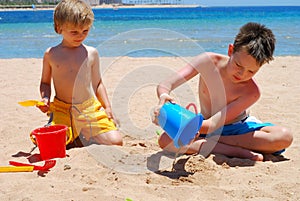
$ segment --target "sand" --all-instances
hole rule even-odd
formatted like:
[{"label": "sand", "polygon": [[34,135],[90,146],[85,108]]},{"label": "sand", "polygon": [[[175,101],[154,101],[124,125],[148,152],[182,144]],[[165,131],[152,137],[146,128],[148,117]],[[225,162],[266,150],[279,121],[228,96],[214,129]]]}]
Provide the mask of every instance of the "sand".
[{"label": "sand", "polygon": [[[211,155],[206,158],[199,156],[181,156],[177,159],[174,167],[175,171],[171,172],[174,155],[165,153],[158,147],[156,131],[162,130],[151,123],[150,112],[157,103],[155,88],[158,82],[183,65],[188,58],[132,58],[128,57],[112,58],[105,58],[101,60],[103,78],[115,112],[121,123],[120,129],[124,137],[124,147],[95,145],[67,150],[67,158],[56,158],[56,165],[47,172],[40,171],[9,173],[0,173],[0,200],[20,200],[24,201],[39,200],[66,200],[70,201],[89,200],[131,200],[135,201],[160,200],[229,200],[233,201],[248,200],[254,201],[263,200],[271,201],[294,200],[300,200],[300,185],[299,130],[300,73],[299,69],[300,57],[276,57],[275,61],[263,67],[256,77],[262,89],[262,98],[251,108],[252,114],[264,121],[270,121],[276,124],[285,125],[293,131],[294,137],[294,142],[281,157],[276,157],[264,162],[254,162],[246,159],[230,158],[220,155]],[[34,107],[24,107],[17,105],[19,101],[30,99],[39,99],[39,83],[42,59],[0,59],[0,86],[1,90],[0,141],[1,152],[0,157],[0,166],[7,166],[10,160],[29,163],[33,156],[40,153],[38,149],[30,152],[34,146],[29,137],[29,133],[34,129],[47,124],[47,117]],[[196,89],[196,79],[173,92],[180,104],[184,105],[190,102],[197,102]],[[42,161],[34,164],[43,165]]]}]

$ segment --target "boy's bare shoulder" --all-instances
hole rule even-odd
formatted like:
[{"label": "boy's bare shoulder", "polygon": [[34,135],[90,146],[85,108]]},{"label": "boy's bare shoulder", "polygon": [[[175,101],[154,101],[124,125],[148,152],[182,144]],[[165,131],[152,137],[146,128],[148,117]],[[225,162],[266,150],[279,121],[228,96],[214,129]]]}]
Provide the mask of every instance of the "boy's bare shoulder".
[{"label": "boy's bare shoulder", "polygon": [[221,62],[225,60],[227,61],[229,58],[227,55],[220,54],[212,52],[208,52],[206,53],[210,58],[211,60],[215,62],[220,62],[221,60]]},{"label": "boy's bare shoulder", "polygon": [[50,47],[46,49],[44,53],[44,58],[43,56],[44,61],[49,61],[51,57],[52,52],[53,48],[52,50],[53,47]]},{"label": "boy's bare shoulder", "polygon": [[215,63],[220,61],[227,60],[228,60],[229,57],[226,55],[224,55],[212,52],[205,52],[201,54],[200,54],[197,56],[195,58],[196,61],[211,61]]},{"label": "boy's bare shoulder", "polygon": [[89,53],[93,55],[98,55],[98,51],[95,47],[86,45],[84,45],[84,46]]},{"label": "boy's bare shoulder", "polygon": [[60,43],[59,45],[51,47],[49,47],[45,50],[44,55],[45,56],[49,56],[57,52],[58,52],[61,47]]},{"label": "boy's bare shoulder", "polygon": [[219,67],[220,68],[224,67],[227,63],[229,59],[230,58],[226,55],[216,53],[212,52],[207,52],[206,54],[214,65],[215,66]]},{"label": "boy's bare shoulder", "polygon": [[88,59],[94,64],[99,65],[97,64],[99,61],[99,55],[98,51],[95,47],[84,45],[85,48],[88,53]]},{"label": "boy's bare shoulder", "polygon": [[248,85],[248,87],[246,87],[248,94],[250,94],[254,95],[258,98],[259,98],[261,94],[259,85],[258,85],[254,79],[252,78],[253,79],[249,80]]}]

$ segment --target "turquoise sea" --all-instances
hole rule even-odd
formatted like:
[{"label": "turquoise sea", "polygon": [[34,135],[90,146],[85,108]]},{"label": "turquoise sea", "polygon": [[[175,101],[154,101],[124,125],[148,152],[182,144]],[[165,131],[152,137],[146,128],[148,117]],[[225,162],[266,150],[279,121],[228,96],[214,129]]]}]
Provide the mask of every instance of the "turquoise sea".
[{"label": "turquoise sea", "polygon": [[[207,7],[185,8],[119,8],[118,10],[108,9],[94,9],[95,17],[94,25],[85,43],[98,48],[101,56],[117,56],[150,57],[175,55],[180,56],[194,56],[198,54],[202,51],[212,51],[226,54],[228,44],[233,42],[234,37],[238,31],[239,27],[248,22],[258,22],[264,24],[273,30],[277,39],[277,43],[275,53],[276,56],[291,55],[300,55],[300,7],[279,6],[275,7]],[[52,18],[53,10],[28,10],[26,11],[0,11],[0,58],[41,58],[45,50],[49,47],[58,44],[62,37],[54,32]]]}]

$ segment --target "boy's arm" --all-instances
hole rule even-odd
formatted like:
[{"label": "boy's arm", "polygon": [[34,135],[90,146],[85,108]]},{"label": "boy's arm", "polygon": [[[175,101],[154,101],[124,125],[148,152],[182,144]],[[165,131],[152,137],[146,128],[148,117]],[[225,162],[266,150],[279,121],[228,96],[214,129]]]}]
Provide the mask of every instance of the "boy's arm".
[{"label": "boy's arm", "polygon": [[260,95],[260,92],[258,86],[254,83],[251,84],[251,85],[246,88],[243,92],[240,97],[230,103],[225,107],[221,110],[216,113],[211,117],[204,121],[200,129],[199,133],[204,134],[206,134],[214,131],[222,126],[232,122],[240,115],[244,112],[259,99]]},{"label": "boy's arm", "polygon": [[[258,100],[260,93],[258,88],[255,82],[251,82],[246,86],[242,92],[239,97],[227,104],[225,89],[224,87],[219,87],[224,85],[223,80],[220,74],[219,67],[225,66],[228,61],[223,55],[208,52],[200,55],[195,58],[191,63],[191,65],[197,72],[201,74],[201,78],[205,81],[206,85],[211,93],[210,95],[214,97],[211,101],[211,106],[218,105],[227,105],[214,114],[209,118],[203,121],[202,127],[200,129],[200,134],[205,134],[213,131],[219,128],[224,125],[233,121]],[[211,108],[212,112],[215,109]]]},{"label": "boy's arm", "polygon": [[112,110],[111,107],[110,102],[108,98],[107,92],[102,80],[101,75],[100,68],[99,55],[96,49],[93,49],[91,55],[93,60],[92,69],[92,86],[96,96],[99,101],[105,110],[109,118],[113,118]]},{"label": "boy's arm", "polygon": [[178,87],[197,75],[201,72],[200,68],[204,68],[203,69],[208,67],[208,63],[212,63],[211,62],[210,56],[206,53],[198,56],[191,62],[187,64],[182,68],[175,73],[170,76],[169,78],[162,82],[157,86],[157,96],[159,97],[159,101],[158,106],[154,108],[154,117],[152,118],[152,122],[158,125],[157,121],[157,117],[159,114],[160,109],[163,104],[168,101],[174,102],[174,98],[169,95],[171,91]]},{"label": "boy's arm", "polygon": [[47,112],[49,108],[51,93],[51,79],[52,75],[50,61],[49,48],[45,53],[43,59],[43,65],[41,78],[40,87],[40,94],[42,98],[42,100],[45,104],[45,106],[39,106],[39,109],[43,112]]},{"label": "boy's arm", "polygon": [[210,77],[214,76],[215,72],[215,65],[213,60],[214,54],[212,53],[203,53],[194,58],[192,61],[187,64],[166,80],[159,84],[157,88],[157,92],[158,98],[161,94],[165,93],[169,93],[176,88],[189,80],[195,76],[200,73],[202,77],[203,76],[206,77],[210,76]]},{"label": "boy's arm", "polygon": [[188,63],[188,64],[179,70],[164,81],[160,83],[157,87],[157,95],[159,98],[159,105],[163,105],[165,102],[169,101],[173,101],[173,98],[169,95],[171,91],[189,80],[198,74],[198,73],[195,67],[190,63]]},{"label": "boy's arm", "polygon": [[[177,87],[189,80],[195,76],[200,73],[209,88],[208,90],[214,92],[214,97],[218,97],[217,100],[212,100],[212,104],[214,104],[214,101],[218,102],[222,100],[226,101],[226,95],[223,86],[223,82],[218,70],[217,65],[221,65],[220,62],[224,62],[223,57],[217,54],[211,53],[205,53],[201,54],[183,68],[179,70],[176,74],[160,84],[157,88],[157,95],[165,98],[160,98],[160,105],[167,101],[163,94],[165,93],[168,94]],[[205,134],[213,131],[227,123],[230,122],[240,115],[240,114],[252,105],[257,101],[260,95],[259,89],[255,83],[251,87],[247,87],[247,90],[244,90],[240,97],[233,101],[221,110],[217,112],[211,117],[204,121],[200,130],[200,134]],[[227,103],[225,102],[222,104],[224,105]]]}]

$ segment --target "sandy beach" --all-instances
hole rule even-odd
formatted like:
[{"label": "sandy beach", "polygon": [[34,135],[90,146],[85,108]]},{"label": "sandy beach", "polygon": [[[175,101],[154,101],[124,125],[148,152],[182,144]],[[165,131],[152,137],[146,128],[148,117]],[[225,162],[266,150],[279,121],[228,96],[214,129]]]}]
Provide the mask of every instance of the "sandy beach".
[{"label": "sandy beach", "polygon": [[[115,113],[120,121],[120,129],[124,137],[124,147],[95,145],[67,150],[67,158],[56,158],[56,165],[47,172],[40,171],[7,173],[0,173],[0,200],[29,201],[59,200],[66,201],[98,200],[126,201],[151,201],[155,200],[170,201],[223,200],[238,201],[242,200],[251,201],[281,201],[285,200],[294,201],[300,200],[300,159],[298,155],[300,151],[299,123],[300,115],[300,94],[299,69],[300,57],[288,56],[284,57],[276,57],[274,61],[264,66],[256,76],[257,82],[261,85],[262,95],[260,99],[251,109],[252,114],[263,121],[267,121],[290,128],[294,135],[293,143],[282,156],[271,158],[267,161],[256,163],[246,159],[230,158],[220,155],[211,154],[206,159],[198,155],[192,156],[185,155],[178,157],[172,172],[172,165],[175,155],[165,153],[158,147],[156,131],[162,130],[151,123],[150,112],[157,103],[157,99],[155,91],[156,85],[173,71],[183,66],[190,58],[169,57],[143,58],[120,57],[116,58],[101,58],[102,73],[104,82]],[[29,163],[32,156],[40,153],[37,148],[31,152],[34,146],[29,137],[31,131],[46,124],[48,120],[47,116],[34,107],[23,107],[17,104],[20,100],[39,99],[39,85],[42,63],[42,59],[0,59],[0,98],[1,102],[0,129],[0,145],[1,149],[0,160],[0,166],[8,166],[10,161]],[[198,79],[194,79],[189,83],[174,91],[174,95],[179,103],[183,105],[193,102],[198,104],[196,87]],[[33,164],[44,165],[43,160]]]}]

